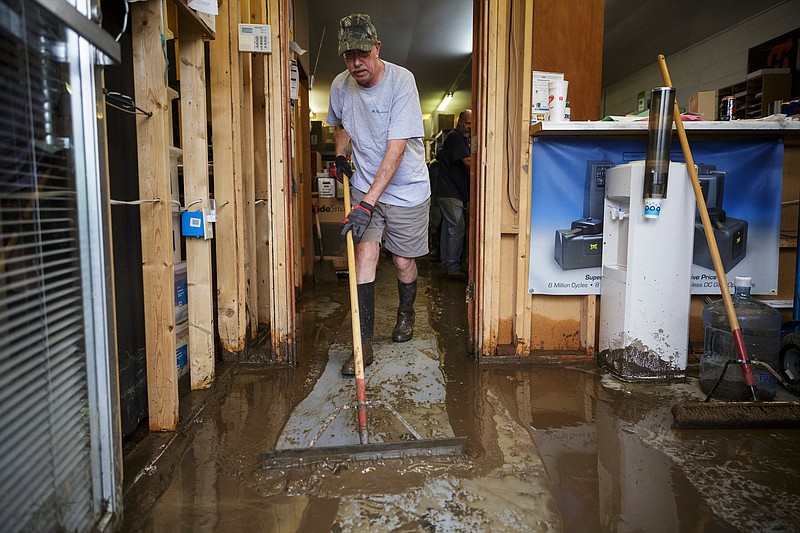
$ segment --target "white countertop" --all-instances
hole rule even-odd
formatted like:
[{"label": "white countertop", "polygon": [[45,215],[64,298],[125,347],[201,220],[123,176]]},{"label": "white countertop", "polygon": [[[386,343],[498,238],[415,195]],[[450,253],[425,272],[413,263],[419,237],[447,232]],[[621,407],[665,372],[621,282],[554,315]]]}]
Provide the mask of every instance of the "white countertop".
[{"label": "white countertop", "polygon": [[[683,121],[684,127],[687,133],[744,134],[792,136],[800,134],[800,121],[734,120],[736,121]],[[567,135],[599,133],[619,134],[647,132],[648,120],[633,122],[595,121],[577,121],[556,123],[552,122],[543,122],[532,125],[530,129],[530,135],[545,134],[562,134]]]}]

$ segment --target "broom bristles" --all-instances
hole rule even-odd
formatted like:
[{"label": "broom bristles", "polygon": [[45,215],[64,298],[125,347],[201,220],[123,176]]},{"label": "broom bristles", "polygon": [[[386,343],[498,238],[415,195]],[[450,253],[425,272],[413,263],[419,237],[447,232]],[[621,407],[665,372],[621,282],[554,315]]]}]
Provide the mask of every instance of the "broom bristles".
[{"label": "broom bristles", "polygon": [[684,428],[800,428],[800,402],[685,402],[673,406],[674,427]]}]

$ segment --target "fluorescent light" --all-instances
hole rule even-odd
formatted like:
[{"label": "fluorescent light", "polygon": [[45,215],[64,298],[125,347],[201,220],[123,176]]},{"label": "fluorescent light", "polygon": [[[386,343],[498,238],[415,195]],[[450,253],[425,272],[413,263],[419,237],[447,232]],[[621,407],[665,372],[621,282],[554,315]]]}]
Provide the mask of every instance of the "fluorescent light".
[{"label": "fluorescent light", "polygon": [[453,93],[451,92],[447,92],[442,101],[439,105],[436,110],[439,112],[441,112],[445,110],[452,99],[453,97]]}]

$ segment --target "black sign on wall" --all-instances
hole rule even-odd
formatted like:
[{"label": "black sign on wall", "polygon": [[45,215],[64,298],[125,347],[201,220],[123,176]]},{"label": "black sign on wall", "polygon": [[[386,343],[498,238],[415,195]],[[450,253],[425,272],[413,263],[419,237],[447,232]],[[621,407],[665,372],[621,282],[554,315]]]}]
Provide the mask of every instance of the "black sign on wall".
[{"label": "black sign on wall", "polygon": [[790,68],[793,72],[798,70],[798,39],[800,39],[800,28],[749,49],[748,56],[748,73],[767,68]]},{"label": "black sign on wall", "polygon": [[792,76],[792,87],[791,94],[794,99],[800,96],[800,55],[798,51],[800,44],[800,28],[792,31],[749,49],[748,54],[748,73],[769,68],[790,68]]}]

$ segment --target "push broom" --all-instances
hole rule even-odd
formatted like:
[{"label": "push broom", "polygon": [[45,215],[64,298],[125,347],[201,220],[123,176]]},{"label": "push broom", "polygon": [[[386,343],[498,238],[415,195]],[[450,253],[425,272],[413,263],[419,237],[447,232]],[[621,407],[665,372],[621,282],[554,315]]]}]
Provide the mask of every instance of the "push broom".
[{"label": "push broom", "polygon": [[[354,356],[356,401],[352,404],[343,405],[334,410],[323,423],[306,448],[286,449],[262,453],[262,463],[265,468],[289,467],[309,464],[332,460],[363,460],[400,458],[423,456],[463,455],[466,450],[466,437],[460,437],[425,439],[406,421],[395,408],[385,402],[367,402],[366,389],[357,287],[357,282],[354,247],[352,232],[346,232],[346,244],[352,328],[353,352]],[[367,409],[374,406],[380,406],[391,412],[404,428],[409,432],[413,439],[396,442],[369,442]],[[360,444],[349,444],[336,446],[316,447],[315,444],[342,410],[356,408],[358,431]],[[343,178],[344,192],[344,206],[350,206],[349,181],[346,174]]]},{"label": "push broom", "polygon": [[[800,427],[800,402],[759,402],[756,390],[752,368],[753,363],[748,356],[743,337],[728,286],[725,282],[726,278],[713,230],[678,105],[676,100],[673,113],[678,136],[681,145],[707,242],[723,300],[738,359],[735,363],[741,364],[745,385],[749,390],[753,401],[743,402],[686,402],[673,406],[672,411],[676,427],[687,428],[731,428],[760,427]],[[658,55],[658,61],[665,86],[673,87],[664,56]]]}]

